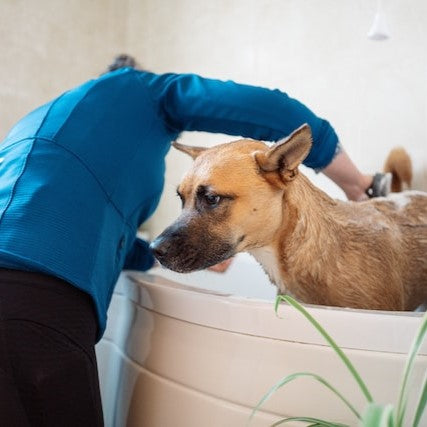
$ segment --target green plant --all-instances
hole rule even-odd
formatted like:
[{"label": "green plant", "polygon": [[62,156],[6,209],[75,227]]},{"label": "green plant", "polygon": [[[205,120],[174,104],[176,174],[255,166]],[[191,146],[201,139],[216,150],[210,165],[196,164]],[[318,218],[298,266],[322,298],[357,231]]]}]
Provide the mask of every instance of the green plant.
[{"label": "green plant", "polygon": [[[327,342],[347,368],[356,382],[367,401],[367,406],[361,415],[347,399],[339,391],[323,378],[313,373],[301,372],[286,376],[273,386],[263,397],[252,412],[249,422],[262,405],[280,388],[296,379],[303,377],[309,377],[321,383],[336,395],[353,413],[362,427],[403,427],[409,390],[409,380],[416,356],[427,333],[427,312],[423,316],[421,325],[414,339],[406,361],[397,405],[395,407],[391,404],[383,405],[375,403],[371,394],[362,378],[346,355],[325,330],[307,311],[304,307],[291,297],[286,295],[279,295],[276,299],[275,308],[276,316],[281,301],[285,301],[305,316],[307,320],[311,323]],[[293,421],[307,422],[310,427],[318,426],[331,427],[346,427],[342,424],[310,417],[292,417],[279,420],[271,426],[278,426]],[[418,427],[427,403],[427,375],[424,380],[419,400],[412,423],[412,427]]]}]

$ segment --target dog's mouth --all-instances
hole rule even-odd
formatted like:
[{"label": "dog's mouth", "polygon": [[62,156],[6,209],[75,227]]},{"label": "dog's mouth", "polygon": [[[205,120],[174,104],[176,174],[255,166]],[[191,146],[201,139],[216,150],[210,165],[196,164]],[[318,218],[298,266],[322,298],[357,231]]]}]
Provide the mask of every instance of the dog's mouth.
[{"label": "dog's mouth", "polygon": [[234,245],[211,234],[205,234],[202,236],[190,235],[184,231],[179,232],[166,229],[160,236],[151,243],[150,247],[158,261],[165,267],[174,271],[182,273],[186,273],[207,268],[217,264],[229,258],[235,254],[235,249]]}]

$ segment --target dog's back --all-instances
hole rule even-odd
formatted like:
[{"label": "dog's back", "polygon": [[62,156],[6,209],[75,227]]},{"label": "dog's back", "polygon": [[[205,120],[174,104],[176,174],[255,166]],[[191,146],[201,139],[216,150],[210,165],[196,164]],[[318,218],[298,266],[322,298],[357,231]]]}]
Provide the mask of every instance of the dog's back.
[{"label": "dog's back", "polygon": [[395,263],[394,268],[401,269],[401,273],[405,287],[406,309],[415,309],[422,302],[427,302],[427,193],[416,191],[405,191],[400,193],[392,193],[386,198],[374,199],[370,201],[377,209],[384,213],[386,217],[390,218],[397,227],[396,235],[396,239],[400,244],[399,256]]},{"label": "dog's back", "polygon": [[[408,302],[412,307],[418,301],[423,300],[427,302],[427,199],[426,193],[414,191],[404,191],[403,193],[397,194],[391,194],[386,205],[390,207],[388,214],[393,216],[396,222],[399,226],[404,237],[405,245],[408,249],[405,253],[409,254],[408,261],[408,267],[406,273],[407,279],[412,285],[413,290],[412,294],[414,301],[413,305],[410,303],[411,297],[407,291]],[[395,193],[412,188],[413,174],[413,167],[411,158],[403,147],[396,147],[390,151],[384,164],[384,172],[392,174],[391,191]]]}]

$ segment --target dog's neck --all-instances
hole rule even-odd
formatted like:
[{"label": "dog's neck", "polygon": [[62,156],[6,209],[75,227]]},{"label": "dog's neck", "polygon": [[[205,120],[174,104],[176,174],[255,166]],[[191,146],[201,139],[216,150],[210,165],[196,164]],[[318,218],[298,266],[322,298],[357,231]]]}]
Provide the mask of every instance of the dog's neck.
[{"label": "dog's neck", "polygon": [[[262,266],[272,281],[278,288],[281,293],[285,292],[295,294],[293,283],[296,281],[296,277],[301,277],[301,272],[310,273],[313,277],[321,273],[321,260],[329,256],[335,249],[337,244],[335,240],[340,233],[340,228],[346,225],[335,220],[338,212],[348,209],[345,203],[333,199],[321,190],[315,187],[303,174],[299,174],[295,180],[283,193],[283,219],[282,226],[278,232],[274,241],[265,246],[253,249],[249,251]],[[310,296],[319,290],[308,289]],[[301,288],[299,284],[296,288],[301,292]]]}]

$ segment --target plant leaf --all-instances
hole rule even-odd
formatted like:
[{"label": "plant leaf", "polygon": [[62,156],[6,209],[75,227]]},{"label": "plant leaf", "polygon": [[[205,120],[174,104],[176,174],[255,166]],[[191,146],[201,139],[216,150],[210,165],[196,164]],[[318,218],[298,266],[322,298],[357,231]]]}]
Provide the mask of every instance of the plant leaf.
[{"label": "plant leaf", "polygon": [[[408,394],[408,383],[410,375],[413,369],[415,358],[418,352],[427,332],[427,311],[422,318],[422,322],[414,339],[406,361],[399,397],[396,415],[396,424],[398,427],[403,425],[403,419],[405,414],[407,402]],[[421,406],[423,401],[423,396],[421,396]],[[419,410],[422,412],[423,408],[419,406]],[[424,402],[424,409],[425,407],[425,400]],[[423,392],[425,392],[425,386]],[[418,416],[421,417],[421,414]]]},{"label": "plant leaf", "polygon": [[297,421],[313,423],[311,424],[313,425],[325,427],[348,427],[350,426],[344,424],[331,422],[315,418],[309,417],[288,417],[290,418],[283,419],[272,424],[271,427],[275,427],[288,422]]},{"label": "plant leaf", "polygon": [[295,308],[302,313],[317,330],[321,334],[331,347],[337,354],[342,361],[350,372],[358,384],[362,392],[365,396],[368,402],[373,402],[373,398],[366,385],[353,365],[349,359],[321,325],[294,299],[287,295],[278,295],[276,299],[275,307],[276,315],[279,306],[280,300],[284,300]]},{"label": "plant leaf", "polygon": [[302,372],[289,375],[285,377],[275,384],[263,397],[253,410],[249,419],[250,421],[261,406],[266,401],[280,388],[294,380],[303,377],[309,377],[313,378],[325,386],[335,394],[338,398],[342,400],[347,407],[353,412],[358,419],[361,419],[361,416],[358,412],[342,394],[334,387],[327,381],[323,378],[315,374],[311,373]]},{"label": "plant leaf", "polygon": [[413,423],[413,427],[417,427],[419,424],[421,418],[426,407],[427,401],[427,374],[424,379],[424,382],[420,396],[419,402],[417,406],[416,412]]},{"label": "plant leaf", "polygon": [[371,402],[365,410],[362,418],[361,427],[394,427],[393,410],[393,406],[391,405],[382,406]]}]

